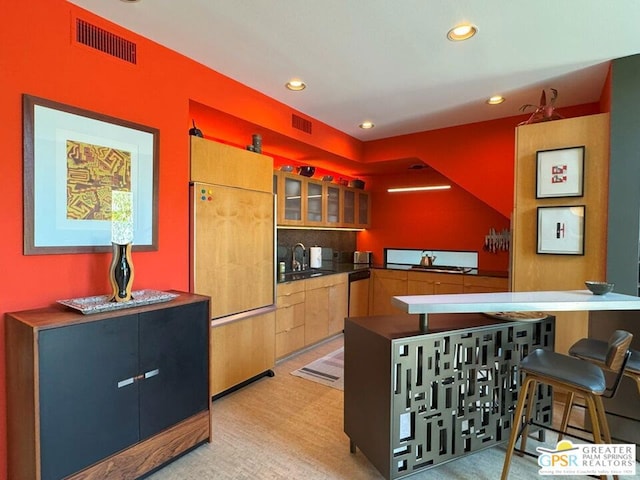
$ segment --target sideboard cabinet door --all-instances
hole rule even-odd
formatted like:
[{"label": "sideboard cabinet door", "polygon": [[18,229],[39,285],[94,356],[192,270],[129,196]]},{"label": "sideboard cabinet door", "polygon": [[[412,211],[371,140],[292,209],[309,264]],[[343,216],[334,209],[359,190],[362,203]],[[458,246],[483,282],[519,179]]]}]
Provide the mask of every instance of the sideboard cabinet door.
[{"label": "sideboard cabinet door", "polygon": [[138,399],[137,382],[131,381],[138,371],[138,315],[126,315],[118,318],[56,328],[41,331],[39,335],[40,423],[41,479],[46,480],[63,478],[138,441]]},{"label": "sideboard cabinet door", "polygon": [[167,309],[147,312],[140,314],[140,372],[146,377],[139,382],[140,396],[140,439],[149,437],[195,414],[208,408],[209,395],[208,386],[208,323],[201,320],[209,315],[206,303],[202,302]]}]

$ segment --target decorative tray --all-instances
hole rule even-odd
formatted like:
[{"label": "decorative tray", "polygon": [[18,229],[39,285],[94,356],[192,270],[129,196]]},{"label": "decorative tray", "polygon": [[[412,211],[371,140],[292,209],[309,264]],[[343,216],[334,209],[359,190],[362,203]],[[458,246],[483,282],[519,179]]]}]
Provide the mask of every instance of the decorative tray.
[{"label": "decorative tray", "polygon": [[537,321],[545,318],[549,315],[544,312],[531,312],[519,311],[515,312],[488,312],[484,315],[503,320],[514,321]]},{"label": "decorative tray", "polygon": [[121,302],[109,301],[110,295],[104,295],[72,299],[58,300],[58,303],[79,311],[83,314],[89,314],[122,309],[156,303],[165,302],[177,297],[177,294],[153,290],[141,290],[137,291],[132,291],[132,299],[125,302]]}]

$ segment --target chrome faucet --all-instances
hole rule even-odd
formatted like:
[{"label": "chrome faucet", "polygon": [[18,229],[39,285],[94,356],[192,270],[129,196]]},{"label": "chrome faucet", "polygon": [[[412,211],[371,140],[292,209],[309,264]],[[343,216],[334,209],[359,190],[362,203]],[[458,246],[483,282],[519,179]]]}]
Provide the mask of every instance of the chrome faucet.
[{"label": "chrome faucet", "polygon": [[[305,254],[306,250],[304,245],[301,243],[297,243],[292,249],[292,271],[298,271],[305,270],[307,266],[304,262],[305,258]],[[302,250],[302,264],[297,260],[296,255],[296,250],[299,246]]]}]

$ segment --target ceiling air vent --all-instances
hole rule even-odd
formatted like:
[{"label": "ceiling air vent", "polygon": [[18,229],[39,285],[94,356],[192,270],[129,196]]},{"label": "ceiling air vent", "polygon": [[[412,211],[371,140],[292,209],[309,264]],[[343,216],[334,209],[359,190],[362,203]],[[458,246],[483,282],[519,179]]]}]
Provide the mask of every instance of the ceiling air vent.
[{"label": "ceiling air vent", "polygon": [[305,119],[292,113],[292,127],[302,131],[311,135],[312,131],[312,125],[311,121]]},{"label": "ceiling air vent", "polygon": [[133,64],[137,64],[136,55],[136,44],[126,39],[80,19],[76,19],[76,41],[81,44],[88,46]]}]

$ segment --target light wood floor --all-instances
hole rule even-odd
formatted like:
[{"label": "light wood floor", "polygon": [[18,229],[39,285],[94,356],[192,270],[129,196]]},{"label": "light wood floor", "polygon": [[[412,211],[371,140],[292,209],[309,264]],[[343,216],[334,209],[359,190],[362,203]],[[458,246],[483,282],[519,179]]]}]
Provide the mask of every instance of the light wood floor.
[{"label": "light wood floor", "polygon": [[[150,476],[150,480],[207,480],[211,479],[234,480],[290,479],[313,480],[319,479],[374,480],[383,478],[360,451],[355,454],[349,453],[349,440],[343,431],[343,392],[291,375],[290,372],[343,346],[343,338],[340,336],[281,362],[275,368],[276,377],[263,379],[213,402],[212,411],[214,429],[212,442],[198,448]],[[505,452],[504,447],[496,446],[423,472],[410,476],[412,480],[434,479],[493,480],[500,477]],[[537,478],[539,468],[534,458],[514,456],[509,478],[514,480]],[[563,480],[585,477],[562,476]]]}]

